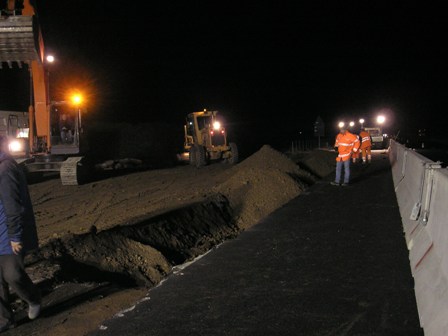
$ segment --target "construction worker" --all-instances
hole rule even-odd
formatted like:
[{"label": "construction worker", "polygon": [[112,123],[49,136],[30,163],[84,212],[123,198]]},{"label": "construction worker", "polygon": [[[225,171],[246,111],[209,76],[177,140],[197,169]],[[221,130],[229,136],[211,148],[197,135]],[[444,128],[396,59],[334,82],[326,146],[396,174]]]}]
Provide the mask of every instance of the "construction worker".
[{"label": "construction worker", "polygon": [[371,161],[371,152],[372,142],[370,134],[362,127],[359,136],[361,140],[361,144],[360,149],[362,153],[362,163],[366,165],[366,162],[370,163]]},{"label": "construction worker", "polygon": [[24,269],[24,258],[26,253],[38,248],[38,239],[33,209],[25,176],[21,168],[9,154],[6,142],[6,137],[0,135],[0,333],[15,327],[14,312],[10,304],[10,287],[16,295],[28,304],[28,319],[35,319],[40,314],[41,306],[41,295],[39,289],[32,281]]},{"label": "construction worker", "polygon": [[[354,163],[356,163],[360,157],[360,152],[359,150],[357,151],[352,152],[352,156],[351,156],[353,164]],[[360,138],[357,134],[356,136],[358,139],[359,142],[360,140]]]},{"label": "construction worker", "polygon": [[[357,136],[351,133],[347,130],[345,126],[341,126],[340,131],[336,138],[334,148],[338,151],[338,155],[336,159],[336,172],[335,181],[331,182],[332,185],[348,186],[350,179],[350,166],[352,153],[357,153],[360,146],[360,142]],[[344,179],[341,185],[342,167],[344,167]]]}]

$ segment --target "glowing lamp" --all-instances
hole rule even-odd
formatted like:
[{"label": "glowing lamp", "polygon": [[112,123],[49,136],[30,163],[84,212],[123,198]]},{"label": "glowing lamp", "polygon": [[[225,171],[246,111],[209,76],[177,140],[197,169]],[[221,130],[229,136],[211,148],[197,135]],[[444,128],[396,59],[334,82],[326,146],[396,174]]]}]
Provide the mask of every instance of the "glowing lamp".
[{"label": "glowing lamp", "polygon": [[82,100],[83,100],[81,95],[79,94],[76,94],[72,95],[71,99],[74,104],[77,105],[81,104]]},{"label": "glowing lamp", "polygon": [[219,121],[215,121],[213,124],[213,129],[218,130],[221,128],[221,125]]},{"label": "glowing lamp", "polygon": [[382,115],[381,115],[377,117],[377,123],[379,124],[383,124],[385,121],[385,117]]}]

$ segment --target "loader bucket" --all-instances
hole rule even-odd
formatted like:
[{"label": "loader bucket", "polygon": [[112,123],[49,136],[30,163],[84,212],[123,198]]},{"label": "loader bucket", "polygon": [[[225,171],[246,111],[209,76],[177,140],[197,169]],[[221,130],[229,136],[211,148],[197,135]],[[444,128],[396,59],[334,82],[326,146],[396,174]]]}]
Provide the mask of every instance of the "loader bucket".
[{"label": "loader bucket", "polygon": [[21,67],[22,62],[41,61],[42,57],[43,45],[41,36],[36,22],[34,16],[0,16],[0,67],[5,62],[10,68],[14,62],[17,62],[18,66]]}]

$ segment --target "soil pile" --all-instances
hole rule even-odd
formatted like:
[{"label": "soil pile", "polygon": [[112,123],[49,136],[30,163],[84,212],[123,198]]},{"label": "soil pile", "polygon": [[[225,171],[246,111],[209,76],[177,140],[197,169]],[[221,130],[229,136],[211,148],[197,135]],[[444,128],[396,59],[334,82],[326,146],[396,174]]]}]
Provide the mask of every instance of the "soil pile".
[{"label": "soil pile", "polygon": [[226,196],[230,201],[231,206],[235,213],[237,225],[243,229],[248,228],[301,193],[310,184],[315,182],[316,178],[309,173],[301,169],[292,161],[287,157],[269,146],[265,145],[257,152],[237,166],[234,173],[228,180],[215,189]]},{"label": "soil pile", "polygon": [[297,163],[300,168],[310,172],[319,178],[323,178],[329,175],[335,170],[337,152],[321,149],[317,149],[312,151],[306,152],[299,152],[291,155],[291,160]]}]

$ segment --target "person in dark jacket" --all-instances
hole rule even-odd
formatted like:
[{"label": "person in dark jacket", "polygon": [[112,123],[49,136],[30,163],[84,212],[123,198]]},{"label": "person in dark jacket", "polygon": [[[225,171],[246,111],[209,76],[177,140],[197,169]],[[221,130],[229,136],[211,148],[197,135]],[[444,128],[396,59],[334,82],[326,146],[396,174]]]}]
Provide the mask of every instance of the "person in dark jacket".
[{"label": "person in dark jacket", "polygon": [[38,240],[34,214],[25,175],[14,159],[8,153],[5,137],[0,136],[0,332],[7,330],[15,326],[14,317],[9,300],[9,286],[23,300],[28,303],[28,317],[33,320],[39,315],[41,307],[41,293],[25,271],[24,262],[24,257],[27,252],[38,248]]}]

